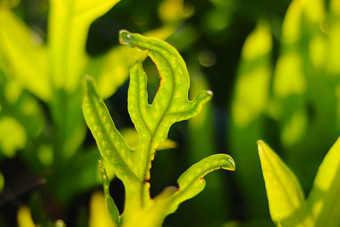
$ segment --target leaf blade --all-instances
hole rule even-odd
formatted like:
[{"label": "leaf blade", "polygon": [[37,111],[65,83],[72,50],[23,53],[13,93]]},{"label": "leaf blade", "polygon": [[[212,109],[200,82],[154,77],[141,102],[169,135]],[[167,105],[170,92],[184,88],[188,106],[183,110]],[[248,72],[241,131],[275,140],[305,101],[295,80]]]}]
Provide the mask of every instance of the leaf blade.
[{"label": "leaf blade", "polygon": [[134,159],[132,155],[132,150],[128,146],[126,142],[116,128],[112,120],[105,104],[98,94],[92,77],[87,77],[85,81],[85,93],[82,106],[85,119],[97,143],[100,152],[103,158],[107,160],[114,167],[116,175],[122,180],[126,187],[130,181],[137,182],[143,181],[136,174],[132,167],[133,167]]},{"label": "leaf blade", "polygon": [[[120,43],[143,50],[148,50],[148,54],[155,64],[159,72],[161,79],[161,83],[158,91],[151,105],[147,103],[146,80],[146,75],[142,67],[141,63],[137,63],[130,71],[130,84],[128,96],[128,101],[129,113],[139,135],[144,137],[138,141],[149,141],[147,148],[137,148],[142,150],[147,149],[147,152],[141,151],[137,153],[143,154],[145,179],[149,179],[149,170],[151,166],[150,162],[153,158],[155,149],[158,147],[159,143],[165,140],[171,125],[176,122],[188,119],[197,115],[200,111],[203,104],[211,99],[212,91],[201,92],[193,101],[188,101],[188,93],[190,81],[185,62],[175,48],[161,40],[153,38],[149,38],[135,33],[131,33],[125,30],[121,30],[119,37]],[[143,133],[144,130],[148,132],[147,134]],[[149,157],[151,154],[151,159]]]},{"label": "leaf blade", "polygon": [[279,223],[283,226],[311,226],[312,221],[309,215],[308,209],[304,199],[304,195],[298,180],[294,174],[282,161],[268,145],[262,141],[258,141],[258,148],[267,194],[271,217],[274,222]]},{"label": "leaf blade", "polygon": [[339,137],[326,155],[320,166],[314,181],[313,186],[308,201],[311,207],[313,214],[315,218],[316,226],[339,226],[340,222],[340,218],[339,214],[340,210],[340,198],[339,194],[340,188],[340,139]]},{"label": "leaf blade", "polygon": [[[7,4],[0,4],[0,45],[1,55],[6,59],[5,66],[8,62],[13,70],[13,76],[21,85],[34,94],[45,101],[49,100],[52,94],[51,91],[50,82],[48,76],[48,71],[47,54],[45,46],[40,43],[41,42],[39,36],[31,30],[12,12],[5,6]],[[5,70],[8,67],[4,67]]]},{"label": "leaf blade", "polygon": [[235,170],[235,163],[233,159],[229,155],[225,154],[215,154],[203,159],[197,163],[193,165],[182,174],[178,179],[178,183],[179,187],[178,191],[174,194],[172,203],[169,209],[169,214],[175,212],[175,211],[180,203],[191,198],[195,196],[203,190],[205,186],[205,181],[203,177],[214,170],[221,169],[233,171]]},{"label": "leaf blade", "polygon": [[[48,40],[49,46],[51,65],[51,70],[53,82],[56,88],[65,88],[68,92],[72,92],[79,86],[83,72],[88,61],[88,57],[86,53],[86,39],[89,28],[92,22],[97,18],[105,13],[115,5],[119,1],[115,0],[83,1],[84,0],[69,1],[61,0],[63,1],[52,0],[50,9],[49,20]],[[77,58],[77,62],[73,60]]]}]

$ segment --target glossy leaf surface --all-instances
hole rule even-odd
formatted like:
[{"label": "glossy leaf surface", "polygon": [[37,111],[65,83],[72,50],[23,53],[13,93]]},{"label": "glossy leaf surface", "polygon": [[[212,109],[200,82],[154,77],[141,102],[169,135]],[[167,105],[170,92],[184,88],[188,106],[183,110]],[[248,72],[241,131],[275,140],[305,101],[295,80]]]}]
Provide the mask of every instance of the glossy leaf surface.
[{"label": "glossy leaf surface", "polygon": [[178,179],[179,189],[175,194],[173,190],[166,190],[153,200],[151,200],[149,192],[150,185],[149,181],[151,164],[156,150],[162,142],[166,140],[170,126],[176,122],[192,118],[200,112],[203,104],[211,99],[212,91],[204,91],[199,93],[193,101],[188,100],[189,77],[185,63],[175,48],[160,40],[153,38],[148,38],[138,34],[133,34],[124,30],[120,32],[120,42],[146,51],[157,67],[161,78],[161,82],[158,91],[151,104],[148,103],[147,82],[147,77],[141,62],[137,62],[130,70],[130,81],[128,93],[128,111],[138,134],[138,146],[134,149],[130,148],[116,128],[102,99],[97,92],[93,79],[89,77],[86,78],[85,95],[83,101],[83,112],[87,123],[96,141],[102,156],[113,166],[115,173],[123,182],[126,192],[126,198],[122,225],[130,225],[127,223],[142,223],[146,226],[160,226],[166,215],[175,211],[178,205],[183,201],[191,198],[203,190],[205,183],[203,177],[208,173],[217,169],[235,170],[235,165],[231,157],[225,154],[219,154],[208,157],[190,168]]},{"label": "glossy leaf surface", "polygon": [[125,184],[130,180],[137,182],[142,180],[136,176],[132,167],[133,162],[132,155],[132,151],[129,147],[116,128],[112,120],[105,104],[103,100],[99,96],[95,87],[94,83],[93,78],[87,77],[85,85],[86,89],[85,95],[83,101],[83,108],[85,119],[91,130],[96,141],[100,151],[103,158],[108,161],[111,165],[115,167],[115,171],[117,175]]},{"label": "glossy leaf surface", "polygon": [[173,199],[172,206],[169,211],[170,213],[175,211],[180,203],[191,198],[195,196],[199,193],[204,189],[206,183],[204,179],[204,176],[211,172],[215,170],[222,169],[234,171],[235,169],[235,164],[233,159],[229,156],[225,154],[216,154],[208,157],[193,165],[180,176],[178,180],[179,190],[175,194]]},{"label": "glossy leaf surface", "polygon": [[258,147],[261,164],[266,187],[267,195],[269,203],[270,213],[273,221],[282,226],[312,226],[312,222],[308,208],[304,198],[304,195],[298,180],[292,171],[286,166],[275,152],[266,144],[262,141],[258,141]]}]

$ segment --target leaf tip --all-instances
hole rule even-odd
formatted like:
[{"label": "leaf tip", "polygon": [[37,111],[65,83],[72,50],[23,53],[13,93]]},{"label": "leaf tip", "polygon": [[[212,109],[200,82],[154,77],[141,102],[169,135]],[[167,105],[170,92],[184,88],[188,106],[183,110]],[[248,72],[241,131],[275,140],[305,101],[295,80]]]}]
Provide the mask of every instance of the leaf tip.
[{"label": "leaf tip", "polygon": [[130,32],[124,29],[121,29],[119,32],[119,42],[122,44],[127,44],[132,47],[134,47],[131,42],[132,40],[132,36]]},{"label": "leaf tip", "polygon": [[86,74],[88,75],[85,75],[84,80],[84,89],[85,95],[93,94],[97,95],[97,93],[94,77],[90,75]]},{"label": "leaf tip", "polygon": [[263,153],[265,150],[266,143],[262,140],[257,140],[258,150],[259,154]]},{"label": "leaf tip", "polygon": [[231,171],[235,171],[236,169],[236,164],[233,158],[229,156],[228,161],[231,165],[227,170]]}]

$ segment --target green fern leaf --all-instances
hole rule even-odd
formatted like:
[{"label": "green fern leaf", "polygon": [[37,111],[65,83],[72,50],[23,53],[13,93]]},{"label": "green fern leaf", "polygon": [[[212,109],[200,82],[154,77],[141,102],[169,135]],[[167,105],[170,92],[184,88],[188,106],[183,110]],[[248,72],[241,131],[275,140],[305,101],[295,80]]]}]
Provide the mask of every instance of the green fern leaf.
[{"label": "green fern leaf", "polygon": [[[190,81],[185,63],[175,48],[160,40],[130,33],[124,30],[120,32],[120,42],[147,51],[148,55],[154,62],[159,72],[161,79],[160,87],[151,104],[148,103],[147,82],[147,77],[141,62],[137,62],[130,70],[130,81],[128,93],[128,109],[131,119],[135,126],[138,136],[138,146],[134,149],[130,148],[116,128],[102,99],[98,94],[93,79],[87,76],[85,94],[83,101],[83,112],[87,123],[96,141],[102,156],[112,165],[116,174],[123,182],[126,194],[125,206],[122,220],[126,220],[122,225],[129,223],[143,223],[147,226],[159,226],[167,214],[174,212],[180,203],[191,198],[203,190],[205,183],[203,177],[208,173],[217,169],[235,170],[235,165],[231,157],[225,154],[217,154],[204,159],[190,168],[178,179],[179,187],[178,191],[165,192],[164,196],[160,196],[152,200],[149,193],[150,185],[149,181],[151,164],[156,150],[162,142],[166,140],[170,128],[173,123],[194,117],[201,111],[202,105],[211,99],[212,91],[203,91],[192,101],[188,100],[188,93]],[[152,223],[153,219],[158,221]]]},{"label": "green fern leaf", "polygon": [[115,168],[115,173],[123,182],[125,186],[129,185],[130,181],[139,182],[143,179],[139,179],[132,170],[133,162],[132,150],[129,147],[115,126],[104,102],[99,96],[94,83],[93,78],[87,76],[85,86],[85,95],[83,101],[83,110],[86,121],[91,130],[99,148],[99,150],[103,158],[109,162]]},{"label": "green fern leaf", "polygon": [[222,169],[234,171],[235,169],[235,164],[233,159],[229,156],[225,154],[216,154],[208,157],[193,165],[180,176],[178,180],[179,190],[174,194],[171,208],[169,210],[169,214],[175,211],[180,203],[191,198],[195,196],[199,193],[204,189],[206,183],[203,177],[209,173],[213,171],[218,169]]}]

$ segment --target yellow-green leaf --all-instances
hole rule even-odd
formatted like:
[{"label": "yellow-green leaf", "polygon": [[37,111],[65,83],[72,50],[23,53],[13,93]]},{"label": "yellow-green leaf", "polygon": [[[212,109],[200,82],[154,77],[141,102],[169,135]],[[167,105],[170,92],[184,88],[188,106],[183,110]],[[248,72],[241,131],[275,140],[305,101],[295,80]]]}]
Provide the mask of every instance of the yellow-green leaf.
[{"label": "yellow-green leaf", "polygon": [[172,200],[171,196],[175,193],[176,189],[175,187],[167,187],[152,201],[151,205],[134,213],[133,216],[130,216],[126,219],[124,219],[124,224],[121,226],[126,227],[134,226],[145,227],[158,227],[162,226],[162,224],[167,214],[170,204]]},{"label": "yellow-green leaf", "polygon": [[173,198],[174,197],[170,207],[169,208],[169,214],[175,211],[180,203],[191,198],[195,196],[199,193],[204,189],[206,183],[204,179],[204,176],[211,172],[215,170],[222,169],[234,171],[235,169],[235,163],[233,159],[229,155],[223,154],[215,154],[203,159],[197,163],[193,165],[180,176],[178,180],[179,190],[174,194]]},{"label": "yellow-green leaf", "polygon": [[315,179],[312,190],[308,198],[308,201],[311,207],[315,220],[315,226],[340,226],[340,160],[340,138],[338,138],[325,157],[320,166]]},{"label": "yellow-green leaf", "polygon": [[265,182],[271,217],[274,222],[283,226],[312,226],[312,222],[307,205],[305,201],[303,192],[297,178],[291,170],[284,164],[280,158],[267,144],[262,141],[258,141],[258,149],[261,162],[262,170]]},{"label": "yellow-green leaf", "polygon": [[21,124],[15,119],[11,117],[7,116],[3,116],[5,117],[0,118],[0,150],[5,156],[9,157],[13,157],[15,154],[17,150],[22,149],[25,147],[27,138],[26,139],[26,134],[25,130]]},{"label": "yellow-green leaf", "polygon": [[[129,75],[129,69],[134,65],[136,61],[143,61],[147,56],[147,51],[141,51],[137,49],[133,49],[126,46],[115,46],[109,51],[103,55],[96,57],[90,57],[89,60],[88,66],[86,69],[87,74],[95,76],[97,85],[101,88],[99,92],[104,99],[111,96],[127,79]],[[155,37],[163,40],[170,36],[175,30],[176,26],[172,25],[168,25],[145,33],[149,36]]]},{"label": "yellow-green leaf", "polygon": [[102,98],[98,94],[92,77],[87,77],[85,81],[85,95],[83,101],[83,111],[86,122],[91,130],[103,158],[107,160],[115,169],[115,174],[123,181],[126,187],[131,182],[140,182],[144,180],[139,175],[136,175],[136,170],[134,167],[134,158],[132,155],[133,151],[129,147],[115,126],[112,120],[105,104]]},{"label": "yellow-green leaf", "polygon": [[188,92],[190,84],[190,79],[184,61],[175,48],[161,40],[130,33],[124,30],[120,32],[120,42],[147,52],[149,57],[153,60],[160,74],[161,82],[158,91],[151,104],[148,103],[147,84],[147,77],[141,62],[137,62],[130,70],[130,81],[128,93],[128,111],[138,134],[138,146],[131,150],[121,135],[116,129],[104,103],[96,90],[93,79],[86,78],[86,89],[83,104],[83,110],[86,121],[96,140],[101,154],[113,167],[117,176],[124,182],[126,197],[124,211],[122,215],[123,225],[133,225],[138,219],[138,225],[153,226],[160,226],[169,210],[174,211],[179,203],[194,196],[204,188],[204,182],[203,178],[207,173],[216,169],[234,169],[234,161],[227,154],[219,154],[208,157],[192,167],[179,179],[180,190],[175,194],[166,191],[154,200],[150,199],[150,169],[155,153],[161,142],[166,140],[170,126],[176,122],[188,119],[198,115],[204,103],[211,99],[212,91],[202,91],[192,101],[188,100]]},{"label": "yellow-green leaf", "polygon": [[46,101],[49,100],[52,94],[48,76],[48,66],[46,49],[38,35],[34,31],[29,29],[15,14],[8,9],[4,3],[0,3],[0,53],[3,57],[8,65],[3,68],[8,70],[8,74],[15,78],[22,86],[40,98]]},{"label": "yellow-green leaf", "polygon": [[77,0],[73,1],[65,0],[50,0],[51,5],[49,19],[48,41],[52,76],[55,88],[64,88],[70,92],[76,89],[84,72],[85,66],[87,62],[87,56],[85,51],[86,39],[89,27],[94,20],[105,13],[116,4],[119,0],[101,0],[97,1],[91,0]]},{"label": "yellow-green leaf", "polygon": [[36,227],[35,223],[33,221],[31,216],[31,212],[29,208],[30,207],[24,206],[20,206],[17,214],[17,218],[18,226],[21,227]]}]

